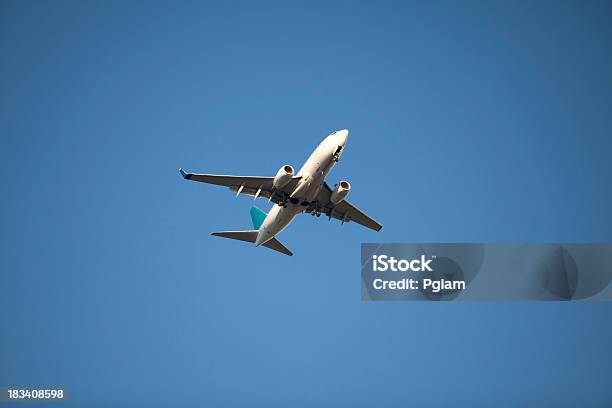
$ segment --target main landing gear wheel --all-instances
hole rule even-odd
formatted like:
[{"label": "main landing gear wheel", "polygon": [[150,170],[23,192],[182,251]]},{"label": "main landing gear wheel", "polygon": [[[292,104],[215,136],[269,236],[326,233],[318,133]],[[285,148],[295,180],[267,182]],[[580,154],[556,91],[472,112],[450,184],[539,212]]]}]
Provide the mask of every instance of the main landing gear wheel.
[{"label": "main landing gear wheel", "polygon": [[305,211],[308,213],[309,213],[314,216],[319,217],[320,217],[321,213],[320,209],[313,208],[309,208]]}]

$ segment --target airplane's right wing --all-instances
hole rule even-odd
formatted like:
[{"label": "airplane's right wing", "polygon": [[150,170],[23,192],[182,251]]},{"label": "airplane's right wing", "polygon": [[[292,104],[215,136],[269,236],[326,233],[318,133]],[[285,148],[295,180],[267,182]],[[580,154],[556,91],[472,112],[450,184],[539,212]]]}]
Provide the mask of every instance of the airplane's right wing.
[{"label": "airplane's right wing", "polygon": [[334,206],[329,200],[333,190],[325,183],[317,199],[323,205],[321,212],[326,214],[330,219],[333,218],[337,219],[343,222],[353,221],[368,228],[378,231],[382,230],[382,225],[352,204],[347,200],[343,200]]},{"label": "airplane's right wing", "polygon": [[211,184],[225,186],[233,191],[254,196],[269,198],[271,202],[278,203],[283,198],[283,194],[288,195],[294,190],[301,177],[293,177],[283,189],[279,190],[275,189],[273,185],[274,177],[256,176],[241,176],[225,175],[203,174],[187,173],[180,168],[181,175],[186,179]]}]

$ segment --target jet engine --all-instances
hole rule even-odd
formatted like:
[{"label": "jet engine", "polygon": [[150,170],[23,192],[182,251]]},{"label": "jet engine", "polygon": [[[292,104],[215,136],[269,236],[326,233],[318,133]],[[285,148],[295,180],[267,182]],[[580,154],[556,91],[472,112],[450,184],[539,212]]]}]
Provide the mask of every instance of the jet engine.
[{"label": "jet engine", "polygon": [[334,205],[337,204],[343,200],[347,197],[350,190],[350,183],[347,181],[341,181],[340,183],[335,186],[335,188],[330,197],[330,200]]},{"label": "jet engine", "polygon": [[288,165],[283,165],[278,171],[273,181],[273,186],[277,189],[281,189],[287,185],[294,175],[294,170],[292,166]]}]

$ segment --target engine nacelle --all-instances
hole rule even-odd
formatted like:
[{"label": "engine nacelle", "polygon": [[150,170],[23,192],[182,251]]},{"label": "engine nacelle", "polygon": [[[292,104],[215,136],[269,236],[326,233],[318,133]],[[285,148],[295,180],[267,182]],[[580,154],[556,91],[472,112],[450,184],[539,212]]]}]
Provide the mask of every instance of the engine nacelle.
[{"label": "engine nacelle", "polygon": [[273,186],[277,189],[281,189],[287,185],[294,175],[294,170],[292,166],[288,165],[283,165],[278,171],[273,181]]},{"label": "engine nacelle", "polygon": [[338,184],[337,184],[335,188],[330,197],[330,200],[334,205],[337,204],[343,200],[347,197],[351,187],[350,188],[350,183],[347,181],[342,181]]}]

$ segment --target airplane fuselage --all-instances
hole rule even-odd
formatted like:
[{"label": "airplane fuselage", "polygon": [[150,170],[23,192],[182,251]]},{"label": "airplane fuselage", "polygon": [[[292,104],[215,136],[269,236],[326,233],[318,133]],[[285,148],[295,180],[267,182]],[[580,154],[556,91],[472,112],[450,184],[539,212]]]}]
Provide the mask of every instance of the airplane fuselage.
[{"label": "airplane fuselage", "polygon": [[275,205],[268,214],[260,227],[255,244],[259,246],[267,242],[287,227],[295,216],[305,211],[318,194],[323,186],[326,177],[340,157],[346,143],[348,135],[348,130],[341,130],[328,135],[311,154],[297,174],[300,179],[297,185],[284,205]]}]

